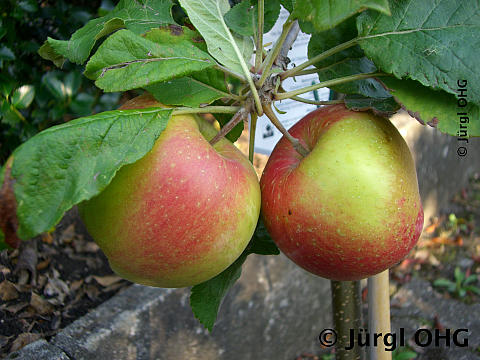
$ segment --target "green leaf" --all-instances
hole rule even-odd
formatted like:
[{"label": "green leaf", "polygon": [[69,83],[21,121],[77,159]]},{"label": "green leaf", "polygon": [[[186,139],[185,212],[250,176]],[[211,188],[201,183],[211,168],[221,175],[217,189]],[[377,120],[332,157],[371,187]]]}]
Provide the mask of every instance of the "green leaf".
[{"label": "green leaf", "polygon": [[477,295],[480,295],[480,288],[477,287],[472,285],[468,285],[470,286],[466,286],[463,288],[467,291],[469,291]]},{"label": "green leaf", "polygon": [[395,354],[394,359],[397,360],[409,360],[414,359],[417,357],[417,353],[416,353],[412,351],[403,351],[405,352],[397,353]]},{"label": "green leaf", "polygon": [[294,8],[295,2],[297,0],[280,0],[281,5],[290,13],[292,13]]},{"label": "green leaf", "polygon": [[128,29],[136,34],[141,34],[153,28],[167,24],[175,24],[171,14],[171,10],[172,4],[171,0],[151,0],[139,1],[121,0],[113,11],[102,17],[91,20],[83,27],[75,32],[68,41],[58,40],[48,38],[39,50],[39,54],[45,59],[53,61],[57,66],[61,66],[66,58],[75,63],[82,64],[86,61],[96,42],[101,38],[119,29],[124,28]]},{"label": "green leaf", "polygon": [[15,58],[15,56],[12,50],[6,46],[5,45],[0,47],[0,61],[7,60],[5,61],[14,60]]},{"label": "green leaf", "polygon": [[145,39],[162,44],[167,44],[165,43],[174,44],[183,43],[184,45],[187,41],[204,52],[208,52],[207,46],[205,41],[199,32],[192,30],[185,26],[173,25],[168,25],[157,28],[147,32],[143,35]]},{"label": "green leaf", "polygon": [[476,274],[473,274],[469,276],[464,280],[463,284],[466,285],[473,283],[476,283],[478,280],[478,278]]},{"label": "green leaf", "polygon": [[[391,77],[382,77],[381,80],[387,87],[398,103],[414,117],[422,123],[437,127],[437,129],[444,133],[456,136],[460,129],[460,125],[467,127],[467,137],[480,136],[480,108],[476,105],[470,102],[466,107],[459,107],[457,100],[454,96],[443,91],[438,91],[428,88],[413,80],[401,80]],[[466,116],[458,115],[458,113],[466,113]]]},{"label": "green leaf", "polygon": [[38,10],[38,6],[37,1],[33,0],[22,0],[24,1],[19,1],[17,4],[21,9],[27,12],[31,12],[32,13],[37,11]]},{"label": "green leaf", "polygon": [[[377,70],[375,66],[370,60],[366,58],[362,49],[358,46],[354,46],[346,49],[315,63],[315,67],[319,69],[317,73],[320,81],[324,81],[357,74],[373,72]],[[351,18],[332,29],[313,34],[308,45],[308,57],[311,59],[340,44],[345,43],[353,39],[357,36],[357,30],[355,24],[355,19]],[[332,86],[332,90],[345,94],[355,94],[375,98],[387,98],[391,96],[378,81],[374,79],[367,79],[363,80],[359,80],[344,84]]]},{"label": "green leaf", "polygon": [[237,36],[232,34],[225,23],[223,17],[230,9],[228,0],[180,0],[180,4],[186,11],[191,22],[202,35],[206,41],[209,52],[218,62],[233,71],[239,74],[243,74],[242,62],[248,64],[253,53],[253,43],[251,38]]},{"label": "green leaf", "polygon": [[253,36],[256,31],[255,27],[256,27],[258,16],[258,11],[255,12],[256,8],[252,7],[249,0],[245,0],[234,6],[225,14],[224,19],[229,28],[236,32],[238,34],[244,36]]},{"label": "green leaf", "polygon": [[192,107],[198,107],[205,104],[209,104],[216,100],[224,97],[228,97],[233,88],[237,85],[237,80],[230,77],[226,77],[224,73],[214,68],[209,68],[199,72],[190,74],[190,76],[178,79],[172,79],[166,82],[158,83],[145,87],[146,90],[153,94],[156,99],[160,102],[167,105],[180,105]]},{"label": "green leaf", "polygon": [[81,85],[82,81],[82,75],[80,72],[76,71],[71,71],[65,76],[64,83],[68,97],[71,97],[76,95]]},{"label": "green leaf", "polygon": [[[473,1],[403,0],[405,1],[391,1],[391,16],[369,11],[359,15],[357,24],[359,31],[360,40],[359,44],[378,68],[399,78],[410,78],[418,81],[425,86],[443,90],[449,93],[456,94],[458,80],[467,79],[470,84],[480,84],[480,73],[478,69],[478,60],[480,56],[480,2]],[[468,95],[470,100],[480,105],[480,87],[471,85],[468,89]]]},{"label": "green leaf", "polygon": [[157,83],[144,88],[149,92],[161,103],[167,105],[176,105],[192,107],[198,107],[203,104],[209,104],[218,99],[224,97],[224,93],[191,77],[183,77],[185,78],[174,79],[164,82]]},{"label": "green leaf", "polygon": [[23,85],[14,91],[11,101],[14,106],[18,109],[22,109],[26,108],[30,105],[34,98],[35,94],[35,90],[34,86],[30,85]]},{"label": "green leaf", "polygon": [[464,280],[465,279],[465,275],[461,270],[459,267],[456,267],[454,271],[454,277],[457,283],[457,284],[461,284]]},{"label": "green leaf", "polygon": [[446,289],[450,292],[454,292],[456,289],[456,284],[453,282],[447,279],[443,278],[438,278],[440,279],[436,279],[433,284],[435,287],[439,287],[448,288]]},{"label": "green leaf", "polygon": [[211,332],[215,323],[220,305],[224,297],[228,291],[240,277],[243,263],[246,261],[247,256],[244,252],[236,261],[220,274],[213,278],[203,283],[194,286],[191,290],[190,301],[190,305],[196,318]]},{"label": "green leaf", "polygon": [[0,73],[0,92],[3,96],[4,97],[8,98],[11,93],[13,90],[17,85],[16,81],[12,78],[3,74]]},{"label": "green leaf", "polygon": [[267,230],[261,217],[258,222],[253,236],[248,248],[248,252],[263,255],[278,255],[280,252],[278,248],[272,239]]},{"label": "green leaf", "polygon": [[182,77],[191,73],[205,69],[214,65],[214,60],[206,53],[186,41],[171,44],[167,42],[162,44],[144,38],[135,34],[128,30],[120,30],[106,40],[99,48],[96,53],[87,64],[85,74],[89,78],[96,79],[96,85],[107,92],[122,91],[139,88],[159,82],[169,80],[176,77]]},{"label": "green leaf", "polygon": [[17,211],[19,226],[17,233],[21,239],[28,239],[52,228],[61,218],[66,211],[83,200],[87,200],[101,192],[110,182],[118,169],[141,158],[152,148],[155,141],[163,130],[171,114],[171,109],[150,108],[152,109],[111,111],[77,119],[61,125],[50,128],[36,135],[15,150],[11,174],[15,181],[14,192],[18,204]]},{"label": "green leaf", "polygon": [[60,81],[57,77],[55,73],[49,72],[51,73],[46,73],[42,78],[42,82],[43,84],[47,89],[50,93],[52,95],[58,100],[61,101],[65,101],[67,97],[67,92],[65,86],[62,81]]},{"label": "green leaf", "polygon": [[[225,14],[224,19],[229,28],[241,35],[246,36],[252,36],[257,32],[258,12],[258,8],[257,1],[245,0],[233,7]],[[277,20],[280,13],[280,2],[277,0],[269,0],[264,3],[264,28],[263,32],[265,33],[271,30]]]},{"label": "green leaf", "polygon": [[316,0],[296,0],[292,16],[301,20],[311,22],[314,27],[317,31],[322,31],[330,29],[334,27],[351,16],[368,8],[379,11],[387,15],[390,15],[389,5],[388,0],[338,0],[334,1]]},{"label": "green leaf", "polygon": [[92,95],[85,93],[80,93],[72,100],[69,107],[72,111],[75,116],[87,116],[92,113],[92,107],[94,103],[95,99],[96,98]]},{"label": "green leaf", "polygon": [[14,106],[7,101],[2,99],[0,99],[0,118],[1,122],[7,124],[11,126],[15,126],[18,122],[19,124],[23,119],[22,115],[19,112]]},{"label": "green leaf", "polygon": [[375,113],[382,116],[387,117],[393,115],[401,106],[395,101],[393,97],[383,98],[374,98],[366,97],[359,95],[347,95],[345,98],[345,104],[347,108],[356,111],[362,111],[371,110]]},{"label": "green leaf", "polygon": [[[314,65],[319,69],[317,73],[320,81],[325,81],[337,78],[363,73],[375,72],[377,69],[373,63],[366,57],[362,49],[358,46],[354,46],[346,49],[324,59]],[[345,43],[355,38],[357,34],[355,23],[355,19],[351,18],[332,29],[313,34],[309,42],[308,49],[308,56],[310,59],[340,44]],[[366,79],[347,83],[331,87],[336,92],[347,94],[356,94],[374,98],[387,98],[391,96],[376,79]]]},{"label": "green leaf", "polygon": [[218,312],[221,303],[228,291],[240,277],[241,273],[241,268],[246,259],[249,254],[272,255],[278,255],[280,252],[268,233],[261,219],[260,218],[253,236],[248,246],[237,260],[227,269],[212,279],[193,287],[191,291],[190,301],[190,305],[195,316],[209,331],[212,331]]}]

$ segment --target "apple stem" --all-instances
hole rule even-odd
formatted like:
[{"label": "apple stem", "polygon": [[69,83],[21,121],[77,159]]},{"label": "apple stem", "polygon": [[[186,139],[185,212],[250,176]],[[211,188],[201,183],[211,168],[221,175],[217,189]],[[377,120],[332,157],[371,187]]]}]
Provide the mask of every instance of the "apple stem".
[{"label": "apple stem", "polygon": [[303,157],[307,156],[310,151],[296,138],[291,135],[288,131],[281,123],[273,111],[272,107],[270,102],[263,102],[263,107],[264,113],[270,120],[279,131],[289,140],[296,151]]},{"label": "apple stem", "polygon": [[258,118],[257,114],[252,112],[251,115],[250,121],[249,138],[249,160],[253,165],[254,150],[255,138],[256,128],[257,118]]},{"label": "apple stem", "polygon": [[237,113],[235,113],[231,120],[220,129],[220,130],[209,142],[212,146],[229,133],[235,126],[246,118],[247,114],[248,114],[246,110],[242,107]]},{"label": "apple stem", "polygon": [[336,360],[352,360],[365,359],[365,353],[364,348],[358,346],[358,339],[356,335],[354,338],[354,342],[352,345],[350,339],[352,329],[355,335],[360,334],[359,329],[363,328],[361,306],[360,281],[335,281],[331,280],[332,306],[334,328],[336,332],[335,355]]},{"label": "apple stem", "polygon": [[[389,270],[387,269],[381,273],[369,278],[368,281],[368,328],[370,336],[374,334],[386,334],[391,332],[390,319],[389,277]],[[381,346],[370,346],[369,350],[370,360],[391,360],[392,358],[391,351],[387,351]],[[373,340],[371,337],[370,341],[371,345]]]}]

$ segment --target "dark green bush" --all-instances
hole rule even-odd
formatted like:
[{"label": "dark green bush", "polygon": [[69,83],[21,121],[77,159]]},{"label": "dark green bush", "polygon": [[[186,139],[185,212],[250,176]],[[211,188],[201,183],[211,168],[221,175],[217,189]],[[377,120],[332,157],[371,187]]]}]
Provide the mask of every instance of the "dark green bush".
[{"label": "dark green bush", "polygon": [[66,62],[61,70],[54,67],[52,63],[41,58],[36,52],[48,36],[58,39],[69,39],[73,32],[84,25],[87,21],[112,9],[115,5],[110,1],[85,1],[81,0],[67,1],[3,0],[0,12],[0,164],[3,164],[14,149],[36,133],[50,126],[62,123],[78,117],[115,108],[119,99],[119,94],[104,94],[82,75],[83,67]]}]

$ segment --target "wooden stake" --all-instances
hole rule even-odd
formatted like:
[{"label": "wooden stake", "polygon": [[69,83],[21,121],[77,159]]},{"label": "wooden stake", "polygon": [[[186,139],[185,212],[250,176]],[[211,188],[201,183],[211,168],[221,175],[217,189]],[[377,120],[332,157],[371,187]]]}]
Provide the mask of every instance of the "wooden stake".
[{"label": "wooden stake", "polygon": [[[386,351],[382,340],[386,333],[391,333],[390,318],[389,278],[389,271],[387,270],[368,279],[368,327],[370,338],[369,356],[370,360],[392,360],[392,351]],[[373,346],[374,334],[381,334],[383,336],[379,338],[377,346]]]}]

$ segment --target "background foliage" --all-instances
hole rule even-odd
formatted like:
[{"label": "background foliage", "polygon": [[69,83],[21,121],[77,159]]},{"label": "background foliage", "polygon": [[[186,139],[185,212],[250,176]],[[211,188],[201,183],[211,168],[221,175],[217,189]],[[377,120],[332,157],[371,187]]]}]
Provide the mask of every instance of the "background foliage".
[{"label": "background foliage", "polygon": [[115,5],[110,1],[88,1],[84,0],[64,1],[44,1],[28,0],[20,1],[8,0],[3,1],[0,22],[0,163],[4,163],[14,149],[38,132],[50,126],[63,123],[75,118],[115,108],[119,98],[119,93],[105,94],[83,75],[83,67],[67,62],[60,71],[49,61],[43,59],[36,53],[47,37],[59,39],[69,39],[72,33],[83,26],[88,21],[111,10]]}]

